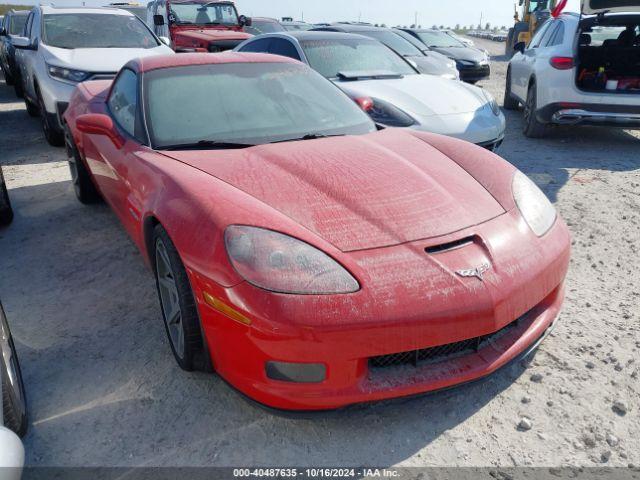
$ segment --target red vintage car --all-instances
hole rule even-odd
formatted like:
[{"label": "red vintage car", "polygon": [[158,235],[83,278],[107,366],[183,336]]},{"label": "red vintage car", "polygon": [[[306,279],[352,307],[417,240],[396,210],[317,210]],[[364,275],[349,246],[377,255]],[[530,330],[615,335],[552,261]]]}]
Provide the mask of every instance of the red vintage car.
[{"label": "red vintage car", "polygon": [[288,410],[318,410],[442,389],[482,377],[535,348],[551,329],[561,309],[570,254],[570,233],[545,195],[522,173],[494,154],[466,142],[413,131],[379,127],[333,84],[302,64],[280,57],[258,54],[225,53],[146,58],[128,63],[115,80],[80,83],[65,114],[68,148],[75,192],[82,203],[106,199],[154,271],[168,337],[176,360],[184,370],[213,370],[241,392],[267,406]]}]

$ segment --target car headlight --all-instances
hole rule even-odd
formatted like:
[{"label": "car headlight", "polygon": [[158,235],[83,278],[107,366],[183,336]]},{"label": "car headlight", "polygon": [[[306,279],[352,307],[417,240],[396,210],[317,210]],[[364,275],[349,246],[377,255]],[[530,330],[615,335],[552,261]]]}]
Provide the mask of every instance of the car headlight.
[{"label": "car headlight", "polygon": [[91,73],[83,71],[70,69],[51,65],[47,65],[47,69],[50,76],[57,79],[68,82],[74,83],[78,83],[84,81],[90,77]]},{"label": "car headlight", "polygon": [[494,115],[499,116],[501,112],[500,108],[497,102],[493,96],[487,91],[483,89],[482,91],[484,96],[488,103]]},{"label": "car headlight", "polygon": [[381,100],[373,98],[372,100],[373,104],[367,108],[366,112],[372,118],[374,122],[391,127],[408,127],[413,125],[417,122],[413,118],[403,111],[393,105]]},{"label": "car headlight", "polygon": [[233,225],[225,230],[225,245],[230,261],[240,276],[253,285],[273,292],[293,294],[344,294],[356,292],[360,289],[359,283],[346,269],[322,251],[302,241],[278,232],[256,227]]},{"label": "car headlight", "polygon": [[512,189],[515,201],[523,217],[534,233],[538,236],[542,236],[548,232],[555,222],[557,215],[556,209],[543,192],[538,188],[536,184],[520,171],[517,171],[513,178]]}]

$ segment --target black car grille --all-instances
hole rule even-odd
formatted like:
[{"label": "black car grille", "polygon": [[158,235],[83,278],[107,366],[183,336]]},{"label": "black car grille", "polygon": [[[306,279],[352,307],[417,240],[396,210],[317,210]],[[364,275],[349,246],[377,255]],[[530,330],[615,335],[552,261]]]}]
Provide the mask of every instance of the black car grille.
[{"label": "black car grille", "polygon": [[227,51],[231,50],[238,46],[244,40],[216,40],[218,41],[213,41],[209,43],[208,48],[209,53],[215,53]]},{"label": "black car grille", "polygon": [[373,357],[369,359],[369,367],[373,369],[377,369],[402,365],[410,365],[417,366],[442,362],[451,358],[470,354],[476,352],[485,346],[487,342],[495,341],[517,327],[519,322],[524,316],[513,322],[500,330],[490,334],[457,342],[423,349]]},{"label": "black car grille", "polygon": [[471,66],[463,65],[458,64],[458,68],[460,72],[461,77],[479,78],[489,76],[490,74],[490,65],[475,65]]}]

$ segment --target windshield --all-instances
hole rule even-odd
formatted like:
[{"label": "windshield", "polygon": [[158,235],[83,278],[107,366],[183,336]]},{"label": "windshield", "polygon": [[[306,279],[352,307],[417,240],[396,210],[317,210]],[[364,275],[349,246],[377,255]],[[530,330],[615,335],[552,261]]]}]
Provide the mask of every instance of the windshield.
[{"label": "windshield", "polygon": [[43,32],[42,40],[44,44],[54,47],[69,49],[92,48],[156,48],[159,43],[145,24],[137,16],[110,14],[76,13],[78,14],[52,14],[44,15]]},{"label": "windshield", "polygon": [[300,42],[311,67],[327,78],[337,78],[341,72],[378,72],[382,71],[400,75],[410,75],[418,73],[411,66],[395,53],[381,43],[373,40],[351,39],[325,39],[321,40],[307,40]]},{"label": "windshield", "polygon": [[406,40],[422,52],[429,50],[424,43],[423,43],[412,35],[408,33],[401,30],[395,30],[394,28],[393,33]]},{"label": "windshield", "polygon": [[548,10],[549,2],[549,0],[531,0],[529,6],[529,13]]},{"label": "windshield", "polygon": [[154,148],[161,149],[170,145],[196,143],[204,140],[229,143],[261,144],[300,138],[306,135],[356,135],[376,131],[375,126],[366,114],[350,99],[331,83],[304,65],[284,63],[240,63],[236,64],[203,65],[155,70],[145,74],[147,123]]},{"label": "windshield", "polygon": [[269,20],[262,20],[253,18],[251,26],[245,26],[244,29],[245,32],[253,35],[258,35],[266,33],[275,33],[287,31],[277,21]]},{"label": "windshield", "polygon": [[373,38],[381,42],[399,54],[405,56],[422,56],[422,52],[412,44],[390,31],[380,30],[376,31],[372,31],[362,32],[363,35]]},{"label": "windshield", "polygon": [[291,31],[306,31],[310,30],[315,27],[312,25],[305,23],[287,23],[283,25],[286,30]]},{"label": "windshield", "polygon": [[422,32],[417,32],[417,34],[422,41],[429,47],[437,48],[458,47],[465,47],[462,43],[451,36],[445,33],[439,32],[428,32],[424,31]]},{"label": "windshield", "polygon": [[10,25],[7,33],[10,35],[14,35],[19,36],[23,34],[24,27],[26,23],[27,15],[12,15]]},{"label": "windshield", "polygon": [[178,25],[185,24],[208,25],[224,25],[235,26],[239,25],[238,15],[234,5],[230,4],[220,4],[212,3],[208,4],[196,3],[190,3],[170,3],[170,22]]}]

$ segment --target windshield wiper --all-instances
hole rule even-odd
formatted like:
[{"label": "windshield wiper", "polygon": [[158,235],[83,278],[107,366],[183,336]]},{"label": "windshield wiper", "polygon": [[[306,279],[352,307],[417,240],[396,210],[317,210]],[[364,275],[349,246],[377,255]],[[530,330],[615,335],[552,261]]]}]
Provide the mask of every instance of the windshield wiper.
[{"label": "windshield wiper", "polygon": [[312,134],[307,134],[301,137],[294,138],[271,142],[269,142],[273,144],[277,143],[281,143],[297,141],[302,141],[320,139],[325,138],[338,137],[347,136],[344,134],[334,134],[332,135],[316,133],[310,133]]},{"label": "windshield wiper", "polygon": [[217,149],[240,149],[253,147],[257,145],[240,143],[209,140],[201,140],[196,142],[163,146],[159,147],[159,150],[177,151],[182,150]]}]

